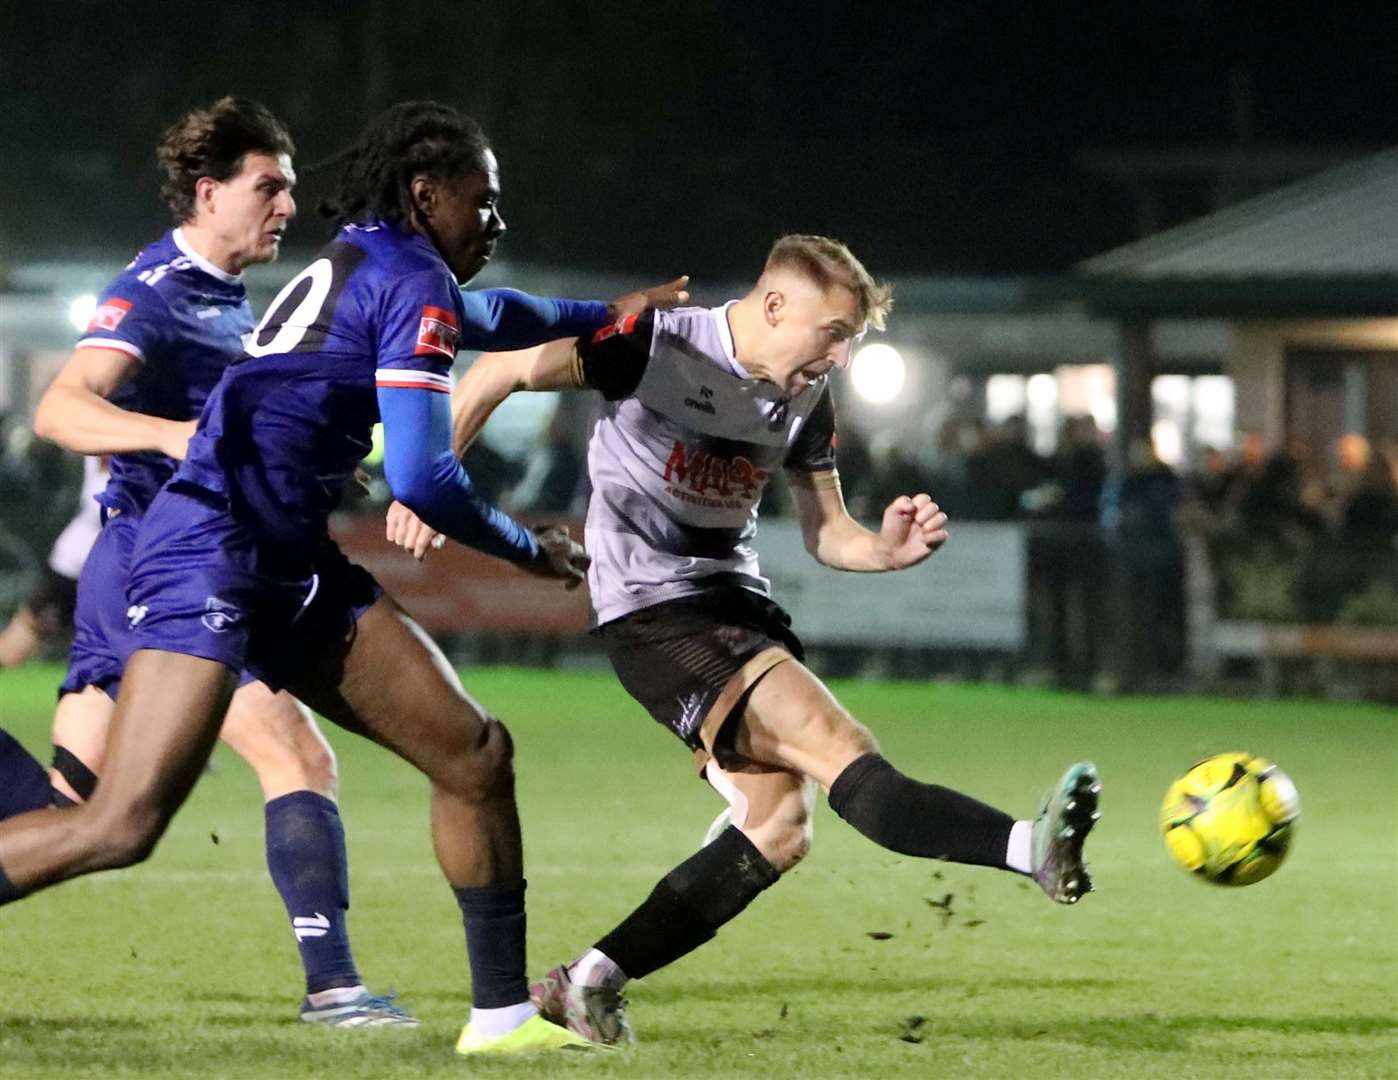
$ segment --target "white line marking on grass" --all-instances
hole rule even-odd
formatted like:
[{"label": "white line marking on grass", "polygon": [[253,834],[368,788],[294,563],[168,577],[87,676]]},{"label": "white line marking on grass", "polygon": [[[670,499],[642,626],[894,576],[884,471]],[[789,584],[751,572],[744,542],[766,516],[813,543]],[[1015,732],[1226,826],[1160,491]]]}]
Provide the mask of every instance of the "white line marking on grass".
[{"label": "white line marking on grass", "polygon": [[[92,874],[74,880],[70,885],[100,886],[125,883],[176,884],[203,882],[237,882],[266,876],[265,869],[232,870],[226,869],[153,869],[129,868]],[[434,864],[399,868],[351,869],[352,880],[420,878],[441,879],[441,872]],[[598,873],[598,864],[582,864],[544,864],[527,866],[526,871],[529,877],[565,877]],[[657,878],[673,868],[660,863],[648,864],[607,864],[604,871],[608,877]]]}]

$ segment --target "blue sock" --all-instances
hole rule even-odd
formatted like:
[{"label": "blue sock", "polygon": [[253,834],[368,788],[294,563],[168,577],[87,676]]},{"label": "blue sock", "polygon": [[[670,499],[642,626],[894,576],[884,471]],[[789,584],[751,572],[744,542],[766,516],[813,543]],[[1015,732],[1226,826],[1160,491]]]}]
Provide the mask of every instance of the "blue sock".
[{"label": "blue sock", "polygon": [[468,954],[472,977],[472,1005],[477,1008],[500,1008],[527,1002],[529,997],[526,975],[526,921],[524,895],[527,883],[522,881],[517,885],[497,885],[453,889],[464,918]]},{"label": "blue sock", "polygon": [[46,769],[9,734],[0,729],[0,821],[18,814],[53,806],[53,791]]},{"label": "blue sock", "polygon": [[354,962],[346,925],[346,914],[349,907],[347,861],[344,832],[335,802],[305,789],[269,801],[265,806],[267,860],[271,876],[291,918],[306,975],[307,993],[357,985],[362,981]]}]

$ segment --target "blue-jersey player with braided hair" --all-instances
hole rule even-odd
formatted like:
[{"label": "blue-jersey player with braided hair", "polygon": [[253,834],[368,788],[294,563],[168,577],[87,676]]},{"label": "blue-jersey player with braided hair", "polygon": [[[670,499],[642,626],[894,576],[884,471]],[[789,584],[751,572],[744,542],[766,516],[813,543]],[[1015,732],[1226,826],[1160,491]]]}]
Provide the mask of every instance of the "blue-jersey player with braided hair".
[{"label": "blue-jersey player with braided hair", "polygon": [[147,856],[200,773],[241,669],[289,691],[333,721],[378,741],[416,766],[430,778],[433,849],[464,914],[474,1006],[456,1048],[463,1054],[578,1045],[585,1040],[540,1018],[527,997],[524,949],[524,882],[509,733],[462,690],[438,650],[363,570],[349,563],[328,537],[327,520],[345,481],[368,448],[372,424],[383,419],[386,477],[396,497],[436,530],[542,575],[577,583],[587,557],[560,529],[534,534],[479,498],[452,451],[447,372],[457,348],[512,348],[584,331],[626,311],[683,299],[682,280],[608,305],[541,300],[505,290],[465,295],[457,288],[484,267],[502,230],[496,160],[475,121],[440,103],[414,102],[390,108],[341,158],[339,191],[324,207],[341,228],[331,245],[283,290],[209,398],[183,464],[148,509],[138,533],[126,596],[134,642],[113,719],[106,771],[91,800],[75,808],[42,810],[0,823],[0,904],[83,873],[134,863]]}]

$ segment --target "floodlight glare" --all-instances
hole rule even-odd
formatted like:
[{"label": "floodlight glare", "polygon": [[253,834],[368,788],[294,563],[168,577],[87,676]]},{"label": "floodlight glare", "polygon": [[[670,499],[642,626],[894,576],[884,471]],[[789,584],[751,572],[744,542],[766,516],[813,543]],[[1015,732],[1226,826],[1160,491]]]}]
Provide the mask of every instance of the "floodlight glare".
[{"label": "floodlight glare", "polygon": [[69,302],[67,310],[68,320],[75,330],[81,331],[86,329],[97,309],[97,296],[89,293],[76,296]]},{"label": "floodlight glare", "polygon": [[1037,412],[1049,412],[1053,410],[1058,398],[1057,382],[1054,376],[1046,373],[1040,373],[1029,377],[1026,384],[1026,399],[1031,409]]},{"label": "floodlight glare", "polygon": [[887,344],[878,343],[865,346],[854,357],[850,366],[851,378],[856,392],[867,401],[873,404],[885,404],[895,399],[903,388],[906,374],[905,363],[898,350]]},{"label": "floodlight glare", "polygon": [[1151,427],[1151,440],[1157,456],[1165,465],[1178,466],[1184,459],[1184,444],[1183,433],[1177,421],[1168,418],[1157,420]]}]

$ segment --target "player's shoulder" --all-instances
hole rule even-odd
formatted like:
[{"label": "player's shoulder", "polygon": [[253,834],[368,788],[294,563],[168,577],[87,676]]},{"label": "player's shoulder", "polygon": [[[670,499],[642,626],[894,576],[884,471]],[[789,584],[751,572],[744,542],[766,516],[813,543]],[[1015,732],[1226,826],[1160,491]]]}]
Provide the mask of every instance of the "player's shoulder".
[{"label": "player's shoulder", "polygon": [[715,310],[710,308],[697,306],[689,306],[653,311],[656,335],[689,341],[704,340],[715,337]]},{"label": "player's shoulder", "polygon": [[460,289],[442,257],[425,238],[382,223],[345,225],[337,234],[330,249],[339,248],[342,253],[351,253],[353,289],[362,299],[375,298],[375,303],[389,297],[407,303],[430,304],[459,313],[462,304]]},{"label": "player's shoulder", "polygon": [[703,349],[718,347],[718,336],[714,326],[714,311],[700,306],[669,309],[651,309],[639,314],[626,315],[596,330],[585,343],[591,346],[604,345],[614,349],[619,347],[632,351],[650,352],[656,343],[687,343]]},{"label": "player's shoulder", "polygon": [[450,279],[450,272],[441,256],[425,238],[413,233],[408,233],[390,224],[376,221],[362,224],[352,224],[342,227],[336,235],[334,243],[348,245],[363,253],[363,268],[373,276],[387,278],[424,274],[434,274]]},{"label": "player's shoulder", "polygon": [[188,303],[205,304],[212,295],[235,302],[246,297],[241,275],[226,272],[202,256],[180,238],[178,230],[171,230],[138,252],[136,256],[109,284],[102,294],[102,301],[118,296],[131,306],[151,307],[157,310],[178,308]]},{"label": "player's shoulder", "polygon": [[127,265],[109,280],[99,296],[101,300],[117,295],[125,296],[130,304],[140,299],[155,299],[159,294],[149,283],[154,270],[172,261],[179,253],[170,240],[170,233],[166,234],[159,239],[141,248]]},{"label": "player's shoulder", "polygon": [[168,232],[159,239],[141,249],[131,261],[105,285],[98,295],[97,304],[84,331],[81,343],[95,344],[97,339],[115,337],[130,344],[138,339],[148,337],[153,330],[169,321],[171,303],[160,286],[159,271],[180,254]]},{"label": "player's shoulder", "polygon": [[654,357],[681,363],[697,363],[731,372],[732,366],[733,346],[726,305],[715,308],[703,307],[684,307],[656,312],[656,320],[651,352]]}]

